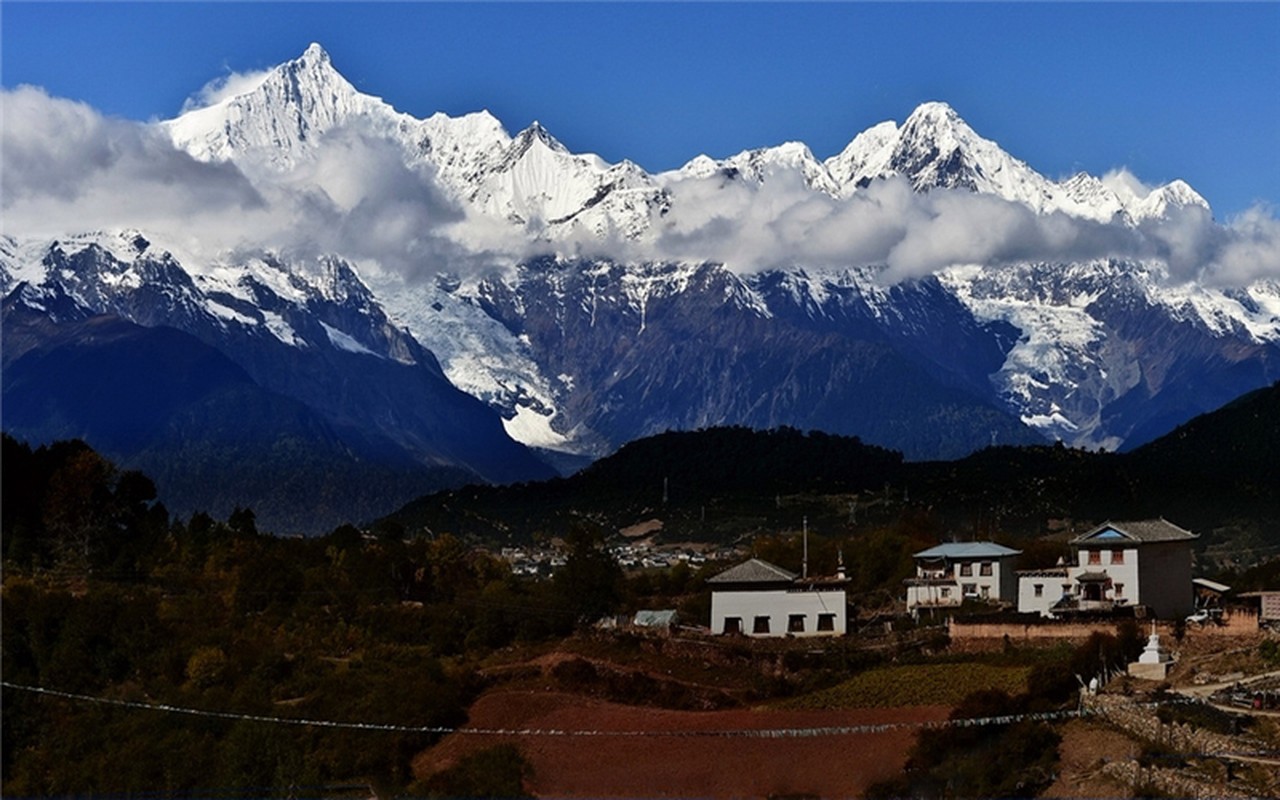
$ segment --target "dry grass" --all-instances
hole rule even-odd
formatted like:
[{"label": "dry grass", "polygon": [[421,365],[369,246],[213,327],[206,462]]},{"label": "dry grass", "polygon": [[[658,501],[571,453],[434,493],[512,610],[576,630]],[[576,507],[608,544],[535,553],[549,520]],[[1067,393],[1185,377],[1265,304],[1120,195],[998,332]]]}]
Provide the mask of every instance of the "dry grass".
[{"label": "dry grass", "polygon": [[971,692],[986,689],[998,689],[1014,694],[1025,691],[1031,666],[993,666],[975,663],[944,663],[881,667],[869,670],[833,687],[780,703],[777,707],[795,709],[885,708],[930,705],[953,706]]}]

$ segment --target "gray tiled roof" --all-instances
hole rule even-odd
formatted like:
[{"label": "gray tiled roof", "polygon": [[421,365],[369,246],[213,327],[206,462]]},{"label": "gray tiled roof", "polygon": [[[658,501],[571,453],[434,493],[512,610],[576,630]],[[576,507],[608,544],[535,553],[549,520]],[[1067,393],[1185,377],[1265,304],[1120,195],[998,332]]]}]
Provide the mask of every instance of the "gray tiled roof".
[{"label": "gray tiled roof", "polygon": [[772,583],[794,581],[796,574],[765,561],[754,558],[730,568],[708,579],[707,583]]},{"label": "gray tiled roof", "polygon": [[1112,578],[1105,572],[1083,572],[1076,576],[1075,580],[1078,582],[1109,582]]},{"label": "gray tiled roof", "polygon": [[1143,543],[1177,541],[1189,541],[1199,537],[1161,518],[1162,519],[1122,522],[1106,522],[1091,531],[1072,540],[1072,544],[1101,544],[1127,540]]},{"label": "gray tiled roof", "polygon": [[992,542],[956,542],[946,543],[915,553],[915,557],[928,559],[941,558],[998,558],[1006,556],[1017,555],[1021,552]]}]

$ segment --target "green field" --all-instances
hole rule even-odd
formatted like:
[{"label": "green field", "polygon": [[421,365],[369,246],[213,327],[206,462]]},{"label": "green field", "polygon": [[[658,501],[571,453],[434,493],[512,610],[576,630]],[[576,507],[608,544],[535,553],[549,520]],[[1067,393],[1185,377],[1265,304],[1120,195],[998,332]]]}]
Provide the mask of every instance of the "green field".
[{"label": "green field", "polygon": [[1032,666],[994,666],[986,664],[967,662],[892,666],[873,668],[835,686],[780,703],[777,707],[793,709],[828,709],[870,707],[895,707],[919,705],[954,705],[967,695],[980,689],[999,689],[1014,695],[1023,692]]}]

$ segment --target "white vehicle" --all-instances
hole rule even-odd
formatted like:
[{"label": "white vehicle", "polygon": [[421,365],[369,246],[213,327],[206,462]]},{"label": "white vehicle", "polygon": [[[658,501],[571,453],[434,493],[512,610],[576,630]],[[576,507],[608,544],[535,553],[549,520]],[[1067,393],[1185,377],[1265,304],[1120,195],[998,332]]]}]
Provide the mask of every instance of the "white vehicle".
[{"label": "white vehicle", "polygon": [[1186,622],[1202,626],[1211,623],[1217,624],[1220,619],[1221,613],[1219,609],[1198,609],[1186,618]]}]

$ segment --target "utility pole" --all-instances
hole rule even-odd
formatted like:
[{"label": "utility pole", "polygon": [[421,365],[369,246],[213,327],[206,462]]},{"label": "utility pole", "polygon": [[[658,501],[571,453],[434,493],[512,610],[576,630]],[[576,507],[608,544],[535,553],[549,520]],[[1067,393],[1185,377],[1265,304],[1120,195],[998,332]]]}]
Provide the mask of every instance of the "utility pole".
[{"label": "utility pole", "polygon": [[808,552],[807,529],[807,515],[802,518],[803,532],[802,534],[803,538],[802,573],[802,578],[807,578],[808,568]]}]

